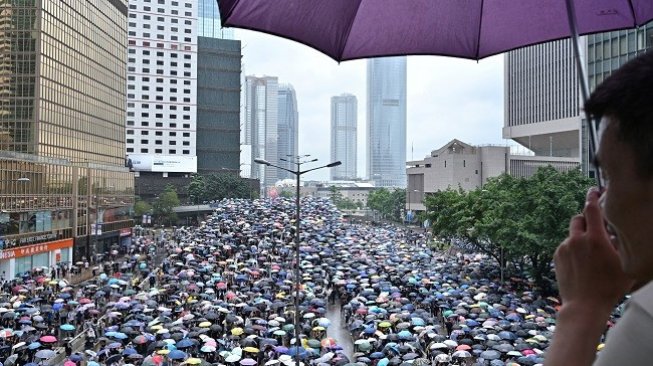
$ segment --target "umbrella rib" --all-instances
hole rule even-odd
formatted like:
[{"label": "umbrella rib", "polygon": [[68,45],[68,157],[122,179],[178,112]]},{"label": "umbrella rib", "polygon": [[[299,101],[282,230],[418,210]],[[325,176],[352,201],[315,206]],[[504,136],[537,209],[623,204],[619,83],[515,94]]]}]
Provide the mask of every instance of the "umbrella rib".
[{"label": "umbrella rib", "polygon": [[477,37],[477,38],[476,52],[475,57],[477,61],[479,58],[479,51],[480,49],[481,35],[483,18],[484,0],[481,0],[480,9],[479,19],[479,23]]},{"label": "umbrella rib", "polygon": [[338,56],[338,62],[340,62],[343,58],[344,51],[347,45],[349,37],[353,27],[353,24],[360,10],[362,3],[365,0],[359,0],[358,6],[352,18],[352,20],[349,24],[349,26],[346,32],[346,36],[345,36],[343,45],[339,51]]},{"label": "umbrella rib", "polygon": [[637,27],[638,25],[638,21],[637,16],[635,12],[633,4],[633,0],[628,0],[627,2],[630,10],[633,21],[633,23],[632,27]]}]

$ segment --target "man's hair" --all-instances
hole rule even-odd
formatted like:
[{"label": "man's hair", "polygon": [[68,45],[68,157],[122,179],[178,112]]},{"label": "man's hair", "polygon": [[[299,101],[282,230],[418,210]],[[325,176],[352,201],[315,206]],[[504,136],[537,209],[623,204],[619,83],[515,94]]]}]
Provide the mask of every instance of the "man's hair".
[{"label": "man's hair", "polygon": [[592,116],[599,118],[603,116],[608,116],[617,120],[617,136],[624,142],[632,148],[635,154],[637,173],[646,178],[653,176],[653,50],[630,61],[617,70],[601,84],[595,90],[585,104],[585,110]]}]

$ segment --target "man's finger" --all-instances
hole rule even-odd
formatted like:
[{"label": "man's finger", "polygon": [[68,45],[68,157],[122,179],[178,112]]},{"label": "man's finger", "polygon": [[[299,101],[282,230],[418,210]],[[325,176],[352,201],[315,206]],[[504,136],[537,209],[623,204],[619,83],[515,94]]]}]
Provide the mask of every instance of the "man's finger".
[{"label": "man's finger", "polygon": [[605,226],[604,219],[599,203],[599,192],[595,189],[591,189],[588,193],[584,213],[586,229],[588,231],[597,231],[602,234],[605,234],[606,231]]},{"label": "man's finger", "polygon": [[570,222],[569,231],[569,235],[572,236],[584,233],[586,229],[586,222],[585,216],[584,216],[580,214],[571,218]]}]

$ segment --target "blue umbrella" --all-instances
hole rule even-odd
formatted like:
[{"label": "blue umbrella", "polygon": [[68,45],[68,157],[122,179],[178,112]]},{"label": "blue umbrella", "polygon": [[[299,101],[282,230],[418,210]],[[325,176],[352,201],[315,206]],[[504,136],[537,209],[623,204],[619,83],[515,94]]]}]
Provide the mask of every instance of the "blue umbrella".
[{"label": "blue umbrella", "polygon": [[195,343],[191,340],[187,338],[181,340],[176,344],[177,348],[181,349],[186,348],[192,347],[194,344]]},{"label": "blue umbrella", "polygon": [[127,348],[121,353],[124,355],[128,356],[134,354],[138,353],[137,352],[135,349],[131,348]]},{"label": "blue umbrella", "polygon": [[412,338],[412,334],[408,331],[406,330],[402,330],[396,335],[401,339],[408,339]]},{"label": "blue umbrella", "polygon": [[64,324],[60,326],[60,329],[66,331],[71,331],[75,330],[75,327],[73,325],[69,324]]},{"label": "blue umbrella", "polygon": [[302,347],[292,346],[294,347],[289,348],[287,352],[287,354],[294,357],[298,353],[300,358],[304,358],[308,356],[310,354]]},{"label": "blue umbrella", "polygon": [[184,359],[188,356],[187,355],[185,352],[178,350],[173,350],[168,354],[168,358],[174,360],[179,360]]},{"label": "blue umbrella", "polygon": [[83,357],[81,355],[77,354],[74,354],[70,356],[69,359],[74,362],[79,362],[83,360]]},{"label": "blue umbrella", "polygon": [[128,337],[125,333],[119,332],[115,332],[115,335],[114,333],[113,338],[121,340],[129,338]]},{"label": "blue umbrella", "polygon": [[40,348],[43,345],[39,342],[33,342],[28,345],[28,349],[33,350]]}]

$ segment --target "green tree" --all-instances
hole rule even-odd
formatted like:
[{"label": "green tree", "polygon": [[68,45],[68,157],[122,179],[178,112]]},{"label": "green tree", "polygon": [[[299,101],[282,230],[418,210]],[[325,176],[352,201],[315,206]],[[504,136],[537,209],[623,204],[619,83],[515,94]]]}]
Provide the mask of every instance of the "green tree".
[{"label": "green tree", "polygon": [[582,210],[586,190],[592,185],[593,181],[585,177],[577,170],[562,173],[551,167],[539,168],[534,175],[527,179],[504,175],[489,180],[483,187],[466,193],[460,189],[441,191],[427,197],[425,202],[434,234],[445,240],[457,238],[473,245],[477,250],[494,258],[502,269],[510,262],[519,269],[529,271],[539,286],[545,291],[550,291],[551,260],[556,247],[566,236],[569,218]]},{"label": "green tree", "polygon": [[295,193],[289,190],[281,190],[279,194],[280,197],[285,198],[295,198]]},{"label": "green tree", "polygon": [[383,218],[399,222],[403,221],[402,214],[405,204],[405,189],[398,189],[391,191],[385,188],[380,188],[369,193],[368,198],[368,207],[379,212]]},{"label": "green tree", "polygon": [[142,220],[143,215],[149,213],[151,209],[152,211],[152,206],[148,203],[142,200],[139,199],[135,202],[134,207],[134,214],[138,221]]},{"label": "green tree", "polygon": [[206,201],[217,200],[221,200],[225,198],[250,198],[251,194],[249,185],[246,180],[232,174],[214,174],[205,176],[194,174],[188,186],[188,194],[193,197],[193,203],[200,203]]},{"label": "green tree", "polygon": [[180,205],[180,201],[177,194],[175,187],[172,185],[167,185],[164,190],[154,202],[153,207],[154,216],[155,214],[161,221],[170,225],[176,222],[177,218],[174,208]]}]

